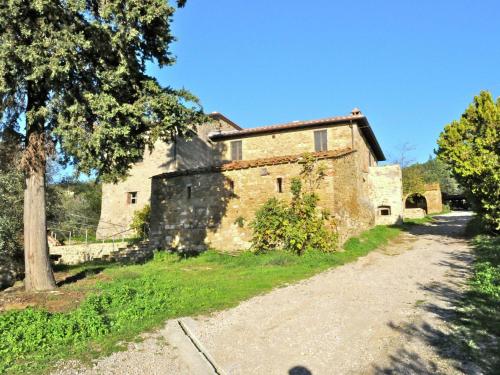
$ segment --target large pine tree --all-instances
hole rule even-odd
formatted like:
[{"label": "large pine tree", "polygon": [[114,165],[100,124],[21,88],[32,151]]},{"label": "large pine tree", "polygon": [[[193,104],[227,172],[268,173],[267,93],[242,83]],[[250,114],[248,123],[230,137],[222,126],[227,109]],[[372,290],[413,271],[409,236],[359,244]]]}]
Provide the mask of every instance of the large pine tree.
[{"label": "large pine tree", "polygon": [[[56,287],[49,260],[46,233],[45,174],[47,157],[56,152],[79,171],[86,173],[94,172],[106,180],[115,180],[126,173],[132,164],[141,158],[146,146],[152,146],[157,139],[169,140],[175,134],[183,135],[188,126],[201,122],[203,115],[195,97],[187,91],[161,87],[155,79],[146,74],[146,63],[153,62],[162,67],[175,63],[168,46],[174,41],[170,26],[176,7],[163,0],[3,0],[0,11],[0,131],[7,129],[20,133],[24,140],[22,163],[26,183],[24,198],[25,285],[27,290],[49,290]],[[185,1],[179,0],[177,6],[183,6]]]}]

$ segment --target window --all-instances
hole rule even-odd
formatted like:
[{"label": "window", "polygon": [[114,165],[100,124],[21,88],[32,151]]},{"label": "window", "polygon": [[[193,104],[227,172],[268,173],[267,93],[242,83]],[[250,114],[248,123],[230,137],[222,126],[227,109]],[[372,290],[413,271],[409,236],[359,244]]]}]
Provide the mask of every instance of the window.
[{"label": "window", "polygon": [[315,151],[318,152],[323,151],[327,151],[328,147],[327,146],[327,130],[320,130],[314,132]]},{"label": "window", "polygon": [[234,193],[234,189],[235,185],[233,180],[229,180],[229,188],[230,192]]},{"label": "window", "polygon": [[280,178],[277,178],[276,183],[277,191],[278,193],[282,193],[283,191],[283,180],[280,176]]},{"label": "window", "polygon": [[391,214],[391,207],[389,206],[379,206],[378,209],[379,215],[382,216],[390,216]]},{"label": "window", "polygon": [[231,149],[231,160],[242,160],[242,141],[233,141],[230,143]]},{"label": "window", "polygon": [[189,185],[187,187],[187,199],[191,199],[192,195],[192,187],[193,186]]},{"label": "window", "polygon": [[137,192],[128,192],[127,195],[127,204],[136,204],[137,202]]}]

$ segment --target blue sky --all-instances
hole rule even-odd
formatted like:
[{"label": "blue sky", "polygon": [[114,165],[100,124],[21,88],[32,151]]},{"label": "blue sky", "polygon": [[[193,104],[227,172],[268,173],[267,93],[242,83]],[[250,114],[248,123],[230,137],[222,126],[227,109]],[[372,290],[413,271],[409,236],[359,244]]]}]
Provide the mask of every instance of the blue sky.
[{"label": "blue sky", "polygon": [[460,0],[338,1],[258,0],[248,1],[218,0],[204,1],[188,0],[186,7],[178,11],[174,18],[173,30],[178,39],[171,49],[177,57],[177,65],[160,70],[156,68],[149,69],[163,85],[189,89],[200,98],[206,112],[220,111],[244,128],[296,120],[301,120],[348,114],[357,105],[368,118],[386,154],[396,157],[398,145],[408,142],[416,146],[411,156],[417,161],[425,161],[436,146],[436,140],[444,125],[457,118],[480,90],[488,89],[497,97],[500,93],[500,0]]}]

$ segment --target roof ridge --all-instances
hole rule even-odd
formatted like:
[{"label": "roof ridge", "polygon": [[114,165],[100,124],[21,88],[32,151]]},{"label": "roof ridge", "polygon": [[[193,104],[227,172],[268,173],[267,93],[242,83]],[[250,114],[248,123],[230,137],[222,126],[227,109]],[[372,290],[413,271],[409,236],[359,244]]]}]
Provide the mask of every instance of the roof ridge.
[{"label": "roof ridge", "polygon": [[317,119],[294,121],[272,124],[261,126],[249,128],[244,128],[240,130],[232,131],[224,131],[217,134],[242,134],[256,132],[260,132],[266,130],[278,129],[290,127],[295,127],[307,125],[321,124],[325,123],[334,122],[345,120],[353,120],[365,118],[365,115],[347,115],[343,116],[334,116]]}]

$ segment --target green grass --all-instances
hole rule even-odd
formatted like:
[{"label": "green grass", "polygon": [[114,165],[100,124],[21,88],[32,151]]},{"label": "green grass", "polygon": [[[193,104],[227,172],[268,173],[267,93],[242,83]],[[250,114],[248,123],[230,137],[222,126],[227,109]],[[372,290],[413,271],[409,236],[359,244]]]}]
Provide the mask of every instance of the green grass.
[{"label": "green grass", "polygon": [[[279,286],[309,277],[328,268],[342,265],[363,256],[398,235],[402,228],[378,226],[347,242],[343,252],[327,253],[307,253],[300,257],[286,252],[275,252],[257,255],[248,252],[235,256],[209,251],[195,257],[182,259],[175,255],[163,252],[157,253],[153,260],[143,265],[125,266],[110,265],[100,276],[105,276],[105,281],[99,281],[91,286],[86,298],[76,309],[62,313],[52,313],[37,309],[28,309],[0,314],[0,373],[43,372],[60,359],[77,358],[84,361],[120,349],[119,343],[136,338],[139,333],[158,327],[167,319],[176,317],[206,313],[234,306],[241,301]],[[72,272],[85,272],[87,266],[71,268]],[[76,283],[65,287],[77,289],[81,287]],[[88,265],[90,271],[98,266]]]},{"label": "green grass", "polygon": [[[472,276],[469,282],[469,289],[460,303],[457,316],[455,322],[457,329],[455,336],[468,350],[471,356],[487,373],[496,374],[500,366],[500,237],[496,236],[477,235],[472,241],[474,248],[475,258]],[[469,228],[469,234],[472,226],[477,226],[477,222],[471,221]],[[473,234],[478,229],[472,229]]]}]

